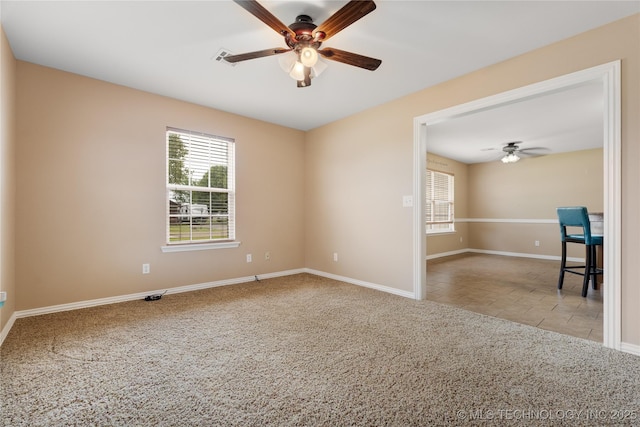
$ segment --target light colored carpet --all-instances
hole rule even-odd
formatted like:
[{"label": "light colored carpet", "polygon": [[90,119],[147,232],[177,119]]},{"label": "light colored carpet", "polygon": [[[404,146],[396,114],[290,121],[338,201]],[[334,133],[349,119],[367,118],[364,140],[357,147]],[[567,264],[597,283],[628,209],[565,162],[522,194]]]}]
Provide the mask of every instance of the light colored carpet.
[{"label": "light colored carpet", "polygon": [[426,301],[416,301],[306,274],[167,296],[156,302],[137,301],[17,320],[0,351],[1,420],[4,426],[225,426],[317,426],[536,425],[625,425],[640,424],[640,358],[604,348],[599,344]]}]

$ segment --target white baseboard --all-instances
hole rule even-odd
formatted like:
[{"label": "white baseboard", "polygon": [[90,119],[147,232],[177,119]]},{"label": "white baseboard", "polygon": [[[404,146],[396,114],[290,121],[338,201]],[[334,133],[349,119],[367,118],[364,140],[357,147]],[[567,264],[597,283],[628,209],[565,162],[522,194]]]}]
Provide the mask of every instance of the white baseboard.
[{"label": "white baseboard", "polygon": [[303,273],[307,273],[329,278],[409,298],[414,298],[413,293],[385,286],[336,275],[306,268],[302,268],[271,273],[203,283],[136,293],[124,295],[50,306],[26,310],[15,311],[1,332],[0,337],[0,347],[8,334],[16,319],[40,315],[86,308],[142,299],[148,295],[166,292],[166,294],[174,294],[230,285],[250,282],[259,279],[267,279]]},{"label": "white baseboard", "polygon": [[[426,260],[435,259],[465,253],[476,253],[496,255],[504,256],[519,257],[549,260],[560,261],[562,257],[556,256],[535,254],[500,251],[486,250],[466,248],[459,250],[434,254],[427,256]],[[567,261],[574,262],[584,263],[586,259],[582,258],[567,257]]]},{"label": "white baseboard", "polygon": [[256,280],[256,277],[263,279],[303,273],[305,269],[296,269],[255,276],[249,276],[237,278],[171,288],[110,297],[57,305],[27,310],[17,311],[13,314],[17,318],[21,318],[58,312],[67,311],[97,306],[142,299],[147,295],[160,293],[173,294],[223,286],[249,282]]},{"label": "white baseboard", "polygon": [[413,299],[415,299],[414,293],[410,291],[404,291],[386,286],[363,281],[333,274],[311,269],[305,268],[305,272],[319,276],[329,278],[335,280],[341,281],[359,286],[365,287],[392,294]]},{"label": "white baseboard", "polygon": [[438,253],[426,256],[426,260],[430,260],[445,257],[467,253],[471,250],[468,249],[462,249],[460,250],[445,252]]},{"label": "white baseboard", "polygon": [[[0,333],[0,347],[17,319],[21,318],[104,305],[141,299],[148,295],[166,291],[167,295],[229,285],[251,282],[255,280],[257,276],[247,276],[238,278],[177,287],[159,290],[91,300],[18,311],[14,312],[5,326]],[[408,298],[415,299],[413,292],[400,290],[386,286],[307,268],[297,269],[259,275],[258,279],[267,279],[303,273],[307,273],[340,281]],[[464,250],[432,255],[429,259],[469,252],[488,253],[509,256],[527,256],[527,254],[521,254],[491,251]],[[620,351],[640,356],[640,346],[622,342]],[[530,256],[535,259],[540,256]]]},{"label": "white baseboard", "polygon": [[[382,285],[372,283],[311,269],[306,268],[296,269],[264,274],[253,276],[249,276],[177,287],[147,291],[131,294],[117,296],[43,307],[26,310],[16,311],[11,319],[15,319],[86,308],[97,306],[142,299],[148,295],[161,293],[174,294],[199,290],[216,287],[231,285],[250,282],[256,280],[256,277],[260,279],[266,279],[304,273],[312,274],[337,280],[356,285],[374,289],[410,298],[414,297],[412,292],[400,290]],[[4,329],[8,332],[14,321],[10,321]]]},{"label": "white baseboard", "polygon": [[636,355],[636,356],[640,356],[640,345],[631,344],[629,343],[621,342],[620,349],[620,351]]},{"label": "white baseboard", "polygon": [[[495,255],[515,257],[520,257],[538,259],[551,260],[555,260],[560,261],[562,257],[558,256],[542,255],[538,254],[522,253],[511,252],[501,251],[485,250],[475,249],[469,249],[469,252]],[[581,259],[568,257],[567,260],[572,261],[580,262]],[[581,260],[584,261],[584,259]]]},{"label": "white baseboard", "polygon": [[0,333],[0,346],[1,346],[15,322],[16,318],[16,313],[14,312],[5,326]]},{"label": "white baseboard", "polygon": [[[17,311],[12,315],[11,319],[3,329],[0,335],[0,346],[13,324],[15,319],[97,306],[142,299],[147,295],[165,292],[171,294],[186,292],[216,287],[249,282],[255,280],[256,276],[247,276],[238,278],[177,287],[97,299]],[[414,293],[410,291],[404,291],[386,286],[306,268],[297,269],[259,275],[259,277],[265,279],[296,274],[305,272],[328,278],[409,298],[415,298]],[[559,260],[559,257],[555,257],[518,253],[469,249],[464,249],[431,255],[426,258],[431,259],[471,252],[493,254],[497,255]],[[580,259],[569,258],[570,261],[580,262]]]}]

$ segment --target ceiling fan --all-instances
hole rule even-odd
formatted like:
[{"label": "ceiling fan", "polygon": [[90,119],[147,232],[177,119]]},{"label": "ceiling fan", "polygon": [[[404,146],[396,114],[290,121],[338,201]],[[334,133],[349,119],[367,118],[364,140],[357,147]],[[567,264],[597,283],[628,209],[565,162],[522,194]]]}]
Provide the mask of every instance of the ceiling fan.
[{"label": "ceiling fan", "polygon": [[[502,148],[502,151],[506,154],[500,159],[504,163],[512,163],[517,162],[521,158],[515,153],[519,153],[522,155],[534,156],[543,155],[540,153],[535,153],[535,151],[548,150],[547,148],[541,147],[522,148],[517,144],[522,144],[522,141],[513,141],[505,144]],[[485,151],[493,150],[496,148],[490,148],[482,150]]]},{"label": "ceiling fan", "polygon": [[373,0],[352,0],[317,27],[309,15],[298,15],[296,21],[287,27],[283,23],[255,0],[233,0],[239,5],[284,37],[285,42],[288,48],[273,48],[241,54],[224,56],[224,60],[232,63],[290,52],[295,54],[292,61],[281,61],[281,65],[288,68],[291,77],[297,80],[297,87],[306,87],[311,85],[311,78],[322,72],[318,68],[318,54],[327,59],[373,71],[379,67],[382,61],[377,59],[333,48],[326,48],[320,49],[322,43],[377,8]]}]

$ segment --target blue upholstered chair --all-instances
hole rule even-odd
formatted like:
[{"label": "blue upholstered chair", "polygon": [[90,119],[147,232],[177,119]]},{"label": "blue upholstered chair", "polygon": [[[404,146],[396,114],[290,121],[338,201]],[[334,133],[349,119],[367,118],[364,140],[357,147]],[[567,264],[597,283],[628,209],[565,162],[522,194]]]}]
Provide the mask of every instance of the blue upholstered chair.
[{"label": "blue upholstered chair", "polygon": [[[584,276],[582,292],[583,297],[587,296],[589,279],[593,280],[592,281],[593,290],[597,288],[596,275],[602,275],[602,269],[597,268],[596,257],[596,247],[603,244],[603,235],[593,235],[591,232],[591,227],[587,208],[582,206],[576,206],[574,207],[561,207],[557,208],[557,213],[560,225],[562,248],[561,268],[558,283],[558,289],[562,289],[565,272],[576,274]],[[575,243],[585,245],[585,264],[576,266],[567,266],[567,243]],[[574,232],[568,232],[566,227],[569,227]],[[576,227],[582,229],[576,231]]]}]

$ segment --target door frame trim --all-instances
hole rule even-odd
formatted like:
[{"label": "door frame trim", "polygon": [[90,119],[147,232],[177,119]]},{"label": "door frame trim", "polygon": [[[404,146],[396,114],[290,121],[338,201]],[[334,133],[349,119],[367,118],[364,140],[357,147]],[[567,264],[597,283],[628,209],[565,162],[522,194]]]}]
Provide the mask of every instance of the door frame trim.
[{"label": "door frame trim", "polygon": [[420,116],[414,118],[413,167],[413,196],[415,201],[413,211],[413,290],[414,298],[420,300],[426,297],[426,265],[425,196],[424,182],[426,174],[428,127],[443,121],[550,93],[597,80],[602,81],[604,102],[603,114],[604,126],[603,144],[604,180],[604,232],[607,237],[604,241],[604,271],[603,280],[606,285],[603,291],[603,346],[620,350],[621,342],[621,149],[621,69],[620,60],[604,64],[554,78],[448,108]]}]

